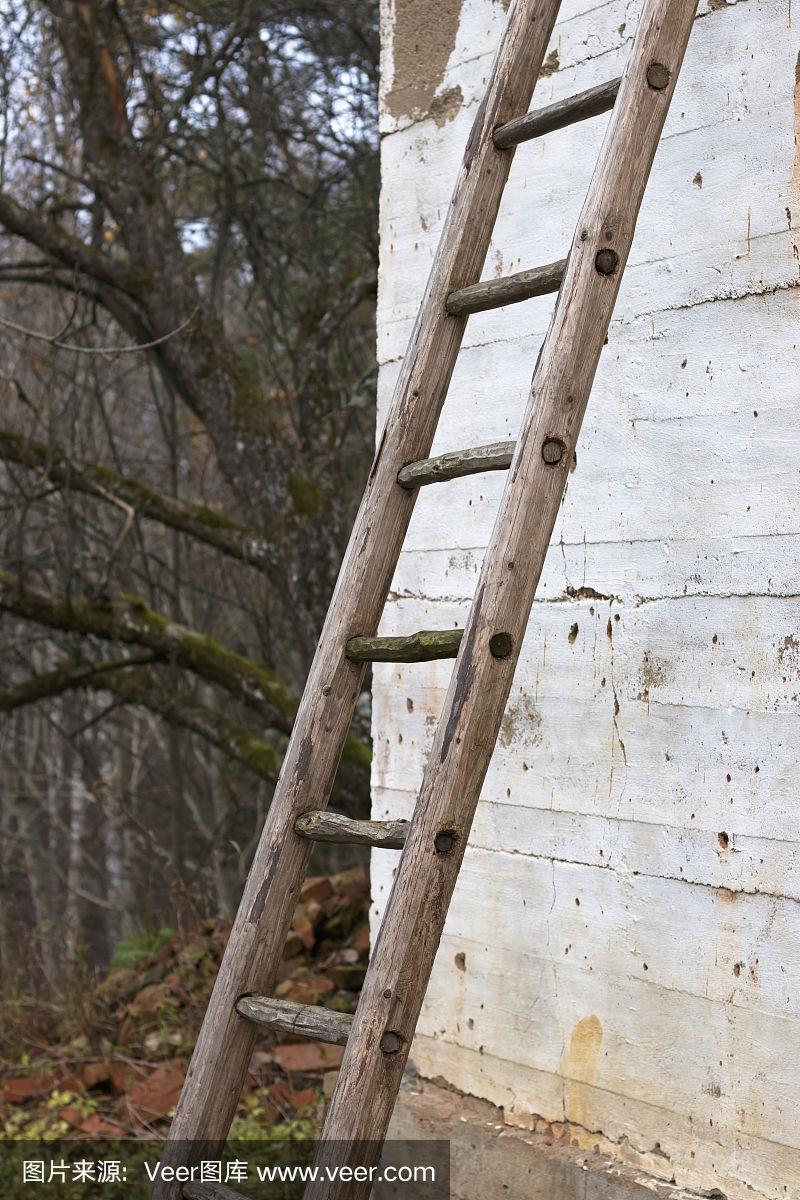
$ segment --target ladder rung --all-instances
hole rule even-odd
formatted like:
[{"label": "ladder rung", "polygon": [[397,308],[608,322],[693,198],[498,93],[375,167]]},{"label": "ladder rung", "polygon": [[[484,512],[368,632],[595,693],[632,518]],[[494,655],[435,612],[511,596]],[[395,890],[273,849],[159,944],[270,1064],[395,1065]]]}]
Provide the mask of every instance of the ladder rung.
[{"label": "ladder rung", "polygon": [[401,486],[411,489],[434,483],[447,481],[480,472],[507,469],[510,465],[516,443],[511,439],[453,452],[411,463],[401,469],[397,478]]},{"label": "ladder rung", "polygon": [[347,643],[346,656],[353,661],[404,662],[412,663],[456,657],[462,636],[463,630],[454,629],[442,631],[422,631],[406,636],[373,637],[361,636],[353,637]]},{"label": "ladder rung", "polygon": [[493,133],[494,144],[500,149],[506,149],[577,122],[593,117],[609,110],[614,106],[621,82],[621,76],[570,97],[514,119],[497,127]]},{"label": "ladder rung", "polygon": [[186,1200],[248,1200],[250,1199],[218,1182],[192,1182],[184,1185],[182,1191],[182,1197]]},{"label": "ladder rung", "polygon": [[377,848],[400,849],[404,846],[409,825],[408,821],[357,820],[329,810],[312,810],[298,817],[295,823],[295,831],[301,836],[314,841],[367,845]]},{"label": "ladder rung", "polygon": [[346,1045],[353,1019],[351,1015],[334,1011],[320,1006],[305,1005],[274,998],[253,995],[241,997],[236,1004],[237,1013],[256,1024],[281,1032],[300,1035],[322,1042],[340,1045]]},{"label": "ladder rung", "polygon": [[566,265],[566,258],[555,262],[498,279],[476,283],[450,293],[446,301],[446,310],[451,316],[463,316],[523,301],[533,297],[558,291]]}]

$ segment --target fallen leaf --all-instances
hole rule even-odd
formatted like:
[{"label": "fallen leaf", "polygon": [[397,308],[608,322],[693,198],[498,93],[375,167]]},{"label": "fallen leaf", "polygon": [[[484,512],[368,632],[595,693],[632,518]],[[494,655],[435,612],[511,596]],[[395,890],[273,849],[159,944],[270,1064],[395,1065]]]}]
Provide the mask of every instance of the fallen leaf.
[{"label": "fallen leaf", "polygon": [[80,1128],[81,1125],[85,1118],[75,1106],[66,1106],[59,1110],[58,1114],[60,1118],[75,1128]]},{"label": "fallen leaf", "polygon": [[290,930],[284,947],[283,954],[283,958],[291,958],[296,956],[302,952],[304,948],[303,939],[294,929]]},{"label": "fallen leaf", "polygon": [[111,1064],[106,1061],[84,1063],[78,1070],[80,1077],[86,1088],[90,1090],[98,1086],[99,1084],[109,1082],[112,1076],[112,1071]]},{"label": "fallen leaf", "polygon": [[4,1100],[9,1103],[17,1103],[30,1097],[48,1094],[55,1086],[58,1078],[52,1074],[44,1075],[22,1076],[5,1080],[3,1086]]},{"label": "fallen leaf", "polygon": [[315,1072],[339,1067],[343,1058],[344,1047],[311,1043],[298,1043],[273,1048],[273,1055],[285,1072]]},{"label": "fallen leaf", "polygon": [[269,1085],[263,1098],[264,1102],[270,1104],[282,1117],[287,1115],[292,1110],[292,1091],[288,1083],[282,1080],[277,1080],[269,1084]]},{"label": "fallen leaf", "polygon": [[367,897],[369,890],[369,883],[366,873],[362,867],[355,867],[330,877],[330,883],[334,893],[339,895]]},{"label": "fallen leaf", "polygon": [[110,1123],[100,1116],[100,1114],[92,1114],[81,1123],[80,1128],[85,1134],[93,1137],[100,1136],[114,1136],[119,1137],[124,1127]]},{"label": "fallen leaf", "polygon": [[332,895],[333,889],[330,878],[323,876],[317,877],[308,877],[303,884],[300,891],[300,899],[304,902],[311,900],[322,902]]},{"label": "fallen leaf", "polygon": [[121,1093],[126,1092],[133,1088],[138,1081],[142,1078],[141,1074],[136,1072],[131,1066],[125,1065],[115,1065],[112,1069],[110,1078],[113,1087],[115,1091]]},{"label": "fallen leaf", "polygon": [[295,1110],[300,1110],[306,1108],[317,1101],[318,1093],[314,1087],[309,1087],[292,1093],[292,1099]]},{"label": "fallen leaf", "polygon": [[128,1011],[134,1015],[154,1014],[168,1002],[173,1002],[173,998],[169,987],[164,983],[152,983],[140,990],[128,1006]]},{"label": "fallen leaf", "polygon": [[149,1076],[135,1085],[128,1094],[131,1106],[141,1115],[147,1118],[165,1117],[176,1104],[183,1084],[185,1067],[182,1063],[166,1063],[151,1072]]},{"label": "fallen leaf", "polygon": [[332,979],[320,977],[309,979],[289,980],[280,986],[280,995],[287,997],[297,1003],[317,1005],[321,998],[335,990],[335,984]]},{"label": "fallen leaf", "polygon": [[313,949],[315,938],[314,927],[305,910],[304,906],[298,905],[295,911],[292,924],[292,929],[300,938],[303,944],[306,949]]},{"label": "fallen leaf", "polygon": [[370,930],[369,923],[366,921],[359,925],[348,941],[350,945],[359,955],[368,953],[370,946]]}]

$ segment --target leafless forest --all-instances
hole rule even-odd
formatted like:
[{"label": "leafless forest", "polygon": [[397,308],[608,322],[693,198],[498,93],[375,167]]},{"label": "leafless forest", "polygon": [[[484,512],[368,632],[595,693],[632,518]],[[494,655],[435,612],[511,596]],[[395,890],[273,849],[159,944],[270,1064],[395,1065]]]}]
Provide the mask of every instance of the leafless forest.
[{"label": "leafless forest", "polygon": [[[0,731],[0,962],[5,992],[48,991],[108,960],[121,940],[159,927],[232,914],[272,787],[372,452],[374,429],[374,303],[377,250],[377,16],[373,0],[294,2],[275,0],[0,0],[0,503],[2,507]],[[368,790],[367,696],[338,773],[336,807],[365,816]]]}]

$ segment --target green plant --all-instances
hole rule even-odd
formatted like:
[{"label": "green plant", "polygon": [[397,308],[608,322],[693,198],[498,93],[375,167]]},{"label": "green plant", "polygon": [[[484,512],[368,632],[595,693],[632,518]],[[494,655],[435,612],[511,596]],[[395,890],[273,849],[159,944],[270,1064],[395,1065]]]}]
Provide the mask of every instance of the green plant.
[{"label": "green plant", "polygon": [[164,926],[159,929],[140,935],[134,935],[118,943],[111,960],[111,965],[115,967],[127,967],[134,966],[157,953],[169,942],[173,932],[170,927]]}]

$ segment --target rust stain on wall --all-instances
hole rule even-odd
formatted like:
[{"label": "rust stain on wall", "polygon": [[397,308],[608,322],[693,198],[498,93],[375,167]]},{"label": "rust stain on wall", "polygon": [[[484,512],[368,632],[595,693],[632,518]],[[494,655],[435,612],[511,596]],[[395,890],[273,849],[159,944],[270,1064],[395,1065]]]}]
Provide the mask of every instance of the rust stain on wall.
[{"label": "rust stain on wall", "polygon": [[565,1119],[580,1125],[587,1124],[586,1102],[583,1088],[588,1084],[592,1084],[596,1079],[603,1036],[602,1024],[595,1014],[578,1021],[572,1032],[568,1052],[562,1073],[568,1081],[568,1092]]},{"label": "rust stain on wall", "polygon": [[462,0],[440,0],[434,5],[428,0],[395,0],[395,20],[392,42],[394,83],[385,100],[388,112],[396,118],[421,116],[431,114],[442,123],[455,115],[461,102],[460,89],[450,89],[440,97],[438,111],[433,111],[437,91],[442,83],[447,65],[455,45]]}]

